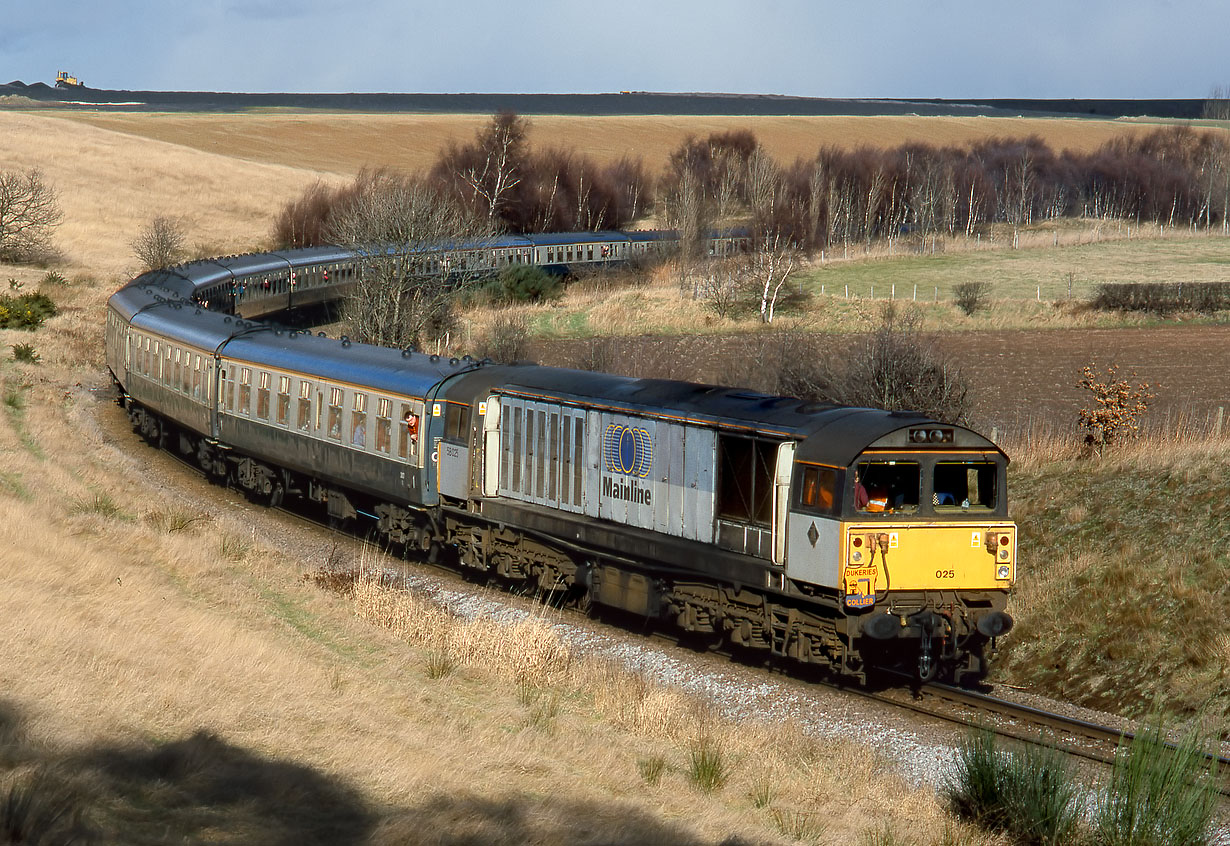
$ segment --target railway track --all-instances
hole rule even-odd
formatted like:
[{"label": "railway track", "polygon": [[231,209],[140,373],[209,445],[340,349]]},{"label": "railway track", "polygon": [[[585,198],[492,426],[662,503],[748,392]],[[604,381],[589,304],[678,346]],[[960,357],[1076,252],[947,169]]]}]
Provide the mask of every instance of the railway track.
[{"label": "railway track", "polygon": [[[1046,745],[1073,756],[1107,765],[1113,765],[1118,749],[1136,738],[1134,732],[1048,711],[985,693],[933,683],[913,691],[899,689],[877,691],[848,688],[851,692],[937,719],[969,727],[985,727],[1000,737],[1026,743]],[[1230,798],[1230,757],[1212,753],[1208,758],[1215,760],[1222,778],[1218,793]]]}]

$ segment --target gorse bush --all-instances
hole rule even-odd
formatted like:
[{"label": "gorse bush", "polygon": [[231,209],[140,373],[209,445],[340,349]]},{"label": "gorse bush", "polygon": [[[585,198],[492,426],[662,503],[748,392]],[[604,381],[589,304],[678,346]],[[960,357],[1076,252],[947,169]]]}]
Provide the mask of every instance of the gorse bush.
[{"label": "gorse bush", "polygon": [[560,277],[549,273],[536,265],[510,265],[501,270],[492,286],[493,293],[499,298],[509,302],[539,302],[557,298],[562,292],[563,288]]},{"label": "gorse bush", "polygon": [[53,301],[40,291],[16,296],[0,295],[0,329],[22,329],[33,330],[39,328],[45,320],[57,314],[57,309]]}]

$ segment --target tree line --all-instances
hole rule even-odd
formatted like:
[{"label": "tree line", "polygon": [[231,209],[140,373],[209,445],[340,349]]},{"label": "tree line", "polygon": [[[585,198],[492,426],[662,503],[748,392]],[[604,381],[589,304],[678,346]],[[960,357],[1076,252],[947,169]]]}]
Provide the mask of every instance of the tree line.
[{"label": "tree line", "polygon": [[[757,236],[812,250],[910,237],[975,235],[989,224],[1027,225],[1066,217],[1114,219],[1166,225],[1209,228],[1230,226],[1230,143],[1224,134],[1178,126],[1112,139],[1092,152],[1056,151],[1039,137],[986,139],[963,148],[911,142],[893,148],[821,149],[813,156],[784,164],[771,156],[750,129],[686,138],[670,157],[662,175],[651,177],[641,159],[628,157],[603,165],[565,147],[532,148],[528,141],[529,121],[510,112],[495,115],[469,142],[449,144],[426,173],[403,177],[477,221],[492,234],[622,229],[649,215],[681,233],[685,248],[714,226],[745,225]],[[348,186],[333,188],[318,184],[285,206],[275,225],[275,237],[283,246],[306,246],[337,240],[329,221],[365,190],[388,179],[364,174]]]},{"label": "tree line", "polygon": [[1002,223],[1023,226],[1064,217],[1107,218],[1193,227],[1226,227],[1230,217],[1230,143],[1223,133],[1201,132],[1181,126],[1112,139],[1093,152],[1055,151],[1039,137],[988,139],[960,149],[914,142],[887,149],[866,147],[850,150],[824,147],[813,157],[782,166],[748,131],[715,134],[704,140],[689,139],[672,156],[659,188],[665,217],[685,235],[731,218],[746,220],[756,234],[785,238],[802,249],[818,249],[921,235],[972,236],[987,224]]}]

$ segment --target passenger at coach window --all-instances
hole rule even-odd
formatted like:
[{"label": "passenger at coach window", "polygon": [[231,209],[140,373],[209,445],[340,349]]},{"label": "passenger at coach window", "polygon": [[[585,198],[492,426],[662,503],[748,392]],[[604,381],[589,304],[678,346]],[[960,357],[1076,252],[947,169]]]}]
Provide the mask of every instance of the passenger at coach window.
[{"label": "passenger at coach window", "polygon": [[361,417],[356,420],[352,434],[352,445],[359,447],[365,447],[366,442],[365,429],[365,420]]},{"label": "passenger at coach window", "polygon": [[407,411],[404,419],[412,449],[412,451],[417,443],[419,422],[418,416],[411,411]]}]

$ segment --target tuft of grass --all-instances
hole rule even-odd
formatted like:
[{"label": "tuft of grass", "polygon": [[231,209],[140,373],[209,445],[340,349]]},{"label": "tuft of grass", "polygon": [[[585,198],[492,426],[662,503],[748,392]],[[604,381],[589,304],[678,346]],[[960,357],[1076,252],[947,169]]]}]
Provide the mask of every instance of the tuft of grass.
[{"label": "tuft of grass", "polygon": [[129,516],[125,513],[121,507],[110,494],[104,491],[98,491],[88,496],[74,501],[69,513],[81,515],[95,515],[107,519],[127,520]]},{"label": "tuft of grass", "polygon": [[1078,790],[1072,778],[1067,759],[1062,753],[1050,747],[1032,744],[1005,750],[997,747],[995,737],[988,729],[978,729],[959,747],[956,768],[945,790],[950,807],[955,815],[991,832],[1007,834],[1020,843],[1030,846],[1056,846],[1069,842],[1076,832],[1080,819]]},{"label": "tuft of grass", "polygon": [[232,563],[241,563],[246,560],[253,551],[254,545],[249,539],[230,534],[223,534],[219,542],[219,553],[221,558]]},{"label": "tuft of grass", "polygon": [[44,275],[40,284],[46,286],[54,285],[63,287],[69,284],[68,279],[58,272],[49,270]]},{"label": "tuft of grass", "polygon": [[646,784],[651,787],[657,787],[666,769],[666,758],[661,755],[654,755],[647,758],[638,759],[637,764],[638,771]]},{"label": "tuft of grass", "polygon": [[446,648],[434,649],[428,653],[426,664],[426,674],[429,679],[436,680],[450,676],[455,670],[457,666],[457,660]]},{"label": "tuft of grass", "polygon": [[770,776],[766,774],[755,782],[751,791],[750,796],[753,806],[758,809],[762,809],[770,806],[776,794],[776,789]]},{"label": "tuft of grass", "polygon": [[798,841],[812,842],[819,841],[825,832],[824,820],[820,813],[803,811],[791,809],[773,808],[771,812],[774,823],[778,830],[787,836]]},{"label": "tuft of grass", "polygon": [[40,356],[32,344],[25,343],[20,343],[11,346],[13,353],[13,360],[24,363],[37,364],[40,360]]},{"label": "tuft of grass", "polygon": [[1217,766],[1206,754],[1206,746],[1194,731],[1188,732],[1177,744],[1168,745],[1165,740],[1164,723],[1158,720],[1135,735],[1130,744],[1121,745],[1107,791],[1097,806],[1092,827],[1096,842],[1105,846],[1201,846],[1215,842],[1211,824],[1219,803]]},{"label": "tuft of grass", "polygon": [[692,745],[690,753],[690,764],[687,773],[689,780],[698,788],[704,792],[713,792],[722,788],[729,778],[730,768],[721,746],[713,738],[704,738]]},{"label": "tuft of grass", "polygon": [[146,516],[146,521],[158,531],[168,534],[174,534],[187,531],[195,525],[210,522],[212,518],[205,514],[175,507],[170,507],[163,510],[150,511]]}]

